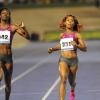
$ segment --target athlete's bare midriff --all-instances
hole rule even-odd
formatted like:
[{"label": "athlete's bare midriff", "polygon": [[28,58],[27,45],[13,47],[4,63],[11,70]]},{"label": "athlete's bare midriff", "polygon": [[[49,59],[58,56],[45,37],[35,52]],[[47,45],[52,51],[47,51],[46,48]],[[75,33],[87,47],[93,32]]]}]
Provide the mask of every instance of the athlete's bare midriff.
[{"label": "athlete's bare midriff", "polygon": [[77,56],[77,54],[75,50],[71,50],[67,51],[61,51],[61,53],[60,53],[63,57],[68,58],[76,58]]},{"label": "athlete's bare midriff", "polygon": [[12,54],[11,47],[10,45],[0,44],[0,55],[6,55],[4,56],[8,55],[11,55]]}]

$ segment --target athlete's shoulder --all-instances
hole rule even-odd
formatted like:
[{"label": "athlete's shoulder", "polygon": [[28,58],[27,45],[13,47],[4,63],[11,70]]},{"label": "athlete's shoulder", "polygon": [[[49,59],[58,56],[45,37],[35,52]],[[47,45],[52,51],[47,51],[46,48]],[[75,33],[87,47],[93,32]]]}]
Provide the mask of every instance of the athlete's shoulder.
[{"label": "athlete's shoulder", "polygon": [[11,24],[11,27],[16,28],[17,26],[17,24]]},{"label": "athlete's shoulder", "polygon": [[12,24],[11,26],[13,30],[19,29],[17,28],[20,27],[16,24]]},{"label": "athlete's shoulder", "polygon": [[61,33],[60,34],[60,38],[62,38],[64,34],[63,32]]},{"label": "athlete's shoulder", "polygon": [[18,28],[19,27],[15,24],[10,24],[10,28],[13,34],[14,33],[15,33]]},{"label": "athlete's shoulder", "polygon": [[76,38],[81,38],[81,33],[77,32],[75,34]]}]

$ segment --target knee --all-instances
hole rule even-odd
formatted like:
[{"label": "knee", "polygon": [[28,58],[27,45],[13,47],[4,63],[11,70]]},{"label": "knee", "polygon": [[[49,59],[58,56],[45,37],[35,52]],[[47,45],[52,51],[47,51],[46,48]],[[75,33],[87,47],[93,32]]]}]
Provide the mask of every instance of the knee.
[{"label": "knee", "polygon": [[0,82],[2,79],[3,74],[2,69],[0,69]]},{"label": "knee", "polygon": [[9,93],[11,90],[11,84],[6,84],[5,91]]},{"label": "knee", "polygon": [[76,83],[72,83],[74,84],[71,84],[71,88],[74,89],[76,85]]},{"label": "knee", "polygon": [[11,92],[11,86],[6,86],[5,89],[6,92],[9,93]]},{"label": "knee", "polygon": [[8,71],[6,71],[4,75],[5,75],[5,79],[11,80],[12,74],[12,72]]},{"label": "knee", "polygon": [[66,84],[67,79],[65,78],[67,77],[63,76],[61,78],[61,83]]},{"label": "knee", "polygon": [[0,74],[0,82],[2,79],[2,74]]}]

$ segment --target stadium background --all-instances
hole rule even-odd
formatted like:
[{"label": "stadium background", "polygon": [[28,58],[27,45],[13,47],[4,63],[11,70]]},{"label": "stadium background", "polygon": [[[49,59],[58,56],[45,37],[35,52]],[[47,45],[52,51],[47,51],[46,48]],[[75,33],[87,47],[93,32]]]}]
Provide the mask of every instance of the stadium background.
[{"label": "stadium background", "polygon": [[[30,2],[26,3],[27,2],[15,3],[5,3],[4,5],[9,8],[10,8],[12,16],[12,22],[18,24],[22,21],[24,22],[33,40],[29,41],[25,40],[25,39],[18,35],[15,36],[13,42],[13,47],[12,49],[14,62],[14,66],[12,80],[12,91],[11,95],[10,100],[57,100],[59,99],[59,95],[58,91],[59,87],[59,82],[58,65],[59,56],[58,52],[54,52],[54,53],[50,55],[46,52],[49,47],[52,47],[58,43],[58,39],[60,31],[61,31],[59,28],[59,24],[62,18],[67,14],[72,14],[78,17],[79,22],[84,26],[83,30],[81,33],[87,41],[86,40],[87,48],[87,52],[85,53],[78,51],[79,63],[79,70],[77,76],[76,96],[76,100],[99,100],[100,96],[100,42],[100,9],[98,3],[95,3],[96,0],[84,0],[70,0],[69,2],[65,3],[65,2],[45,4],[45,3],[34,4]],[[0,83],[0,100],[4,100],[4,82],[3,79]],[[66,100],[70,99],[69,98],[69,94],[70,88],[68,84],[68,86]],[[81,1],[83,2],[78,2]]]},{"label": "stadium background", "polygon": [[[2,3],[4,3],[4,6],[10,8],[10,9],[12,13],[12,22],[18,24],[22,21],[24,22],[31,36],[31,40],[34,41],[54,41],[58,40],[58,37],[61,30],[59,28],[59,24],[62,18],[67,14],[71,14],[77,17],[81,25],[82,23],[83,27],[83,31],[81,32],[84,38],[87,39],[92,39],[92,40],[96,39],[100,39],[100,10],[99,5],[100,7],[100,1],[98,0],[5,0],[3,1],[1,0]],[[17,43],[18,46],[21,46],[22,44],[27,42],[28,41],[23,38],[23,39],[19,36],[15,37],[13,44],[15,45]],[[21,41],[21,42],[19,41],[20,39]]]}]

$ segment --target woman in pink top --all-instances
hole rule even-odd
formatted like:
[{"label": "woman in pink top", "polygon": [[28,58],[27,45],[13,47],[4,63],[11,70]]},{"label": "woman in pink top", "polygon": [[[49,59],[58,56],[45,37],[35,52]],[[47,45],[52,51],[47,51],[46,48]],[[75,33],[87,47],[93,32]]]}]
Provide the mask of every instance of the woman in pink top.
[{"label": "woman in pink top", "polygon": [[76,73],[78,68],[78,64],[77,49],[80,49],[82,51],[87,51],[86,45],[84,41],[79,32],[81,27],[80,26],[78,22],[78,21],[75,16],[71,15],[68,15],[66,16],[62,19],[61,25],[60,23],[60,28],[65,29],[65,32],[61,33],[60,36],[60,43],[54,47],[48,49],[48,53],[52,53],[54,51],[61,50],[60,54],[59,63],[59,68],[60,80],[61,78],[60,83],[60,90],[59,88],[60,96],[60,100],[65,100],[66,88],[67,78],[71,87],[70,96],[70,100],[74,100],[75,96],[75,91],[74,93],[76,83],[75,81],[76,77]]},{"label": "woman in pink top", "polygon": [[11,14],[9,10],[10,9],[4,8],[3,7],[0,11],[0,81],[2,80],[2,76],[4,71],[5,86],[5,100],[9,100],[10,95],[11,91],[11,80],[13,68],[13,64],[12,53],[12,48],[11,50],[12,44],[13,36],[18,33],[20,35],[29,40],[30,38],[30,37],[25,27],[23,22],[19,25],[12,24],[11,21]]}]

